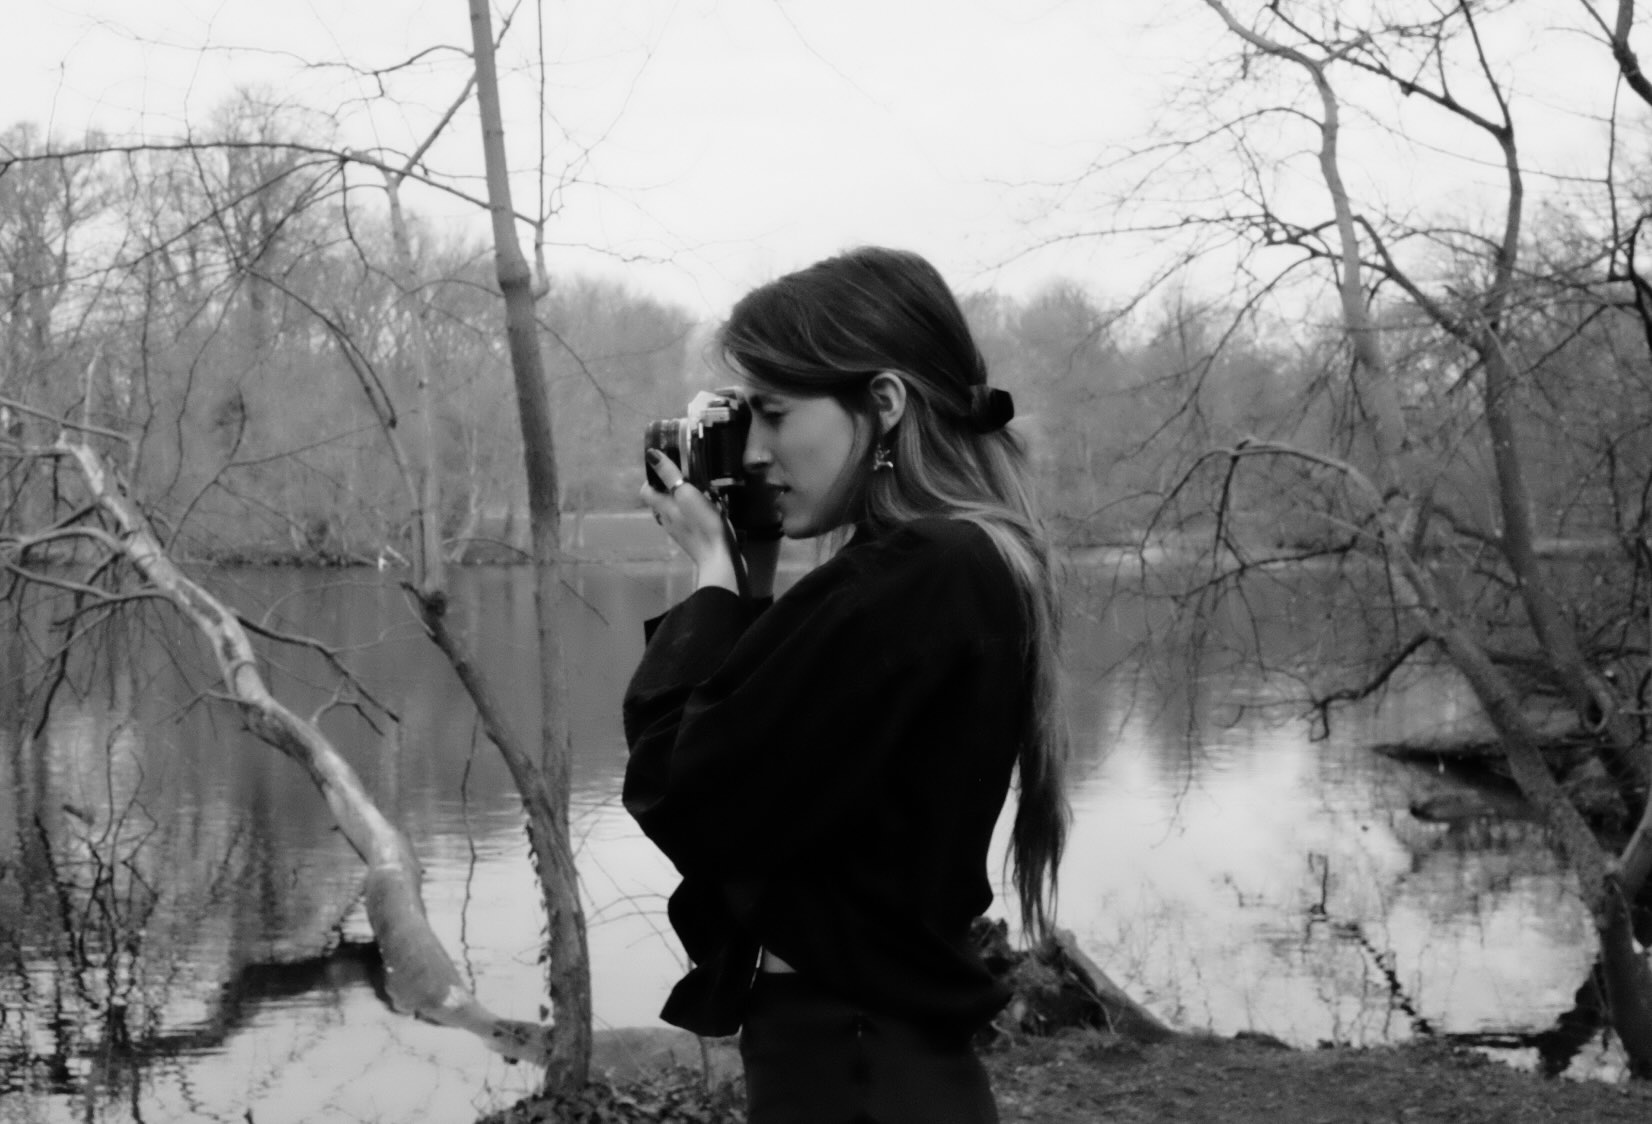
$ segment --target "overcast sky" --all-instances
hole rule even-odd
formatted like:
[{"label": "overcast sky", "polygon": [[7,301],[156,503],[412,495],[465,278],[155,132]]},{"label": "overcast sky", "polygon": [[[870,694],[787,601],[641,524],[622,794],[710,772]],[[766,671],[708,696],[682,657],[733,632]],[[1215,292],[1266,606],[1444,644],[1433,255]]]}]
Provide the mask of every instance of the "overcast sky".
[{"label": "overcast sky", "polygon": [[[932,255],[961,288],[997,283],[1013,290],[1062,272],[1105,284],[1107,269],[1094,246],[1015,258],[1044,228],[1030,224],[1051,192],[1044,185],[1067,179],[1111,143],[1142,129],[1166,84],[1180,79],[1190,38],[1217,38],[1213,17],[1171,35],[1138,24],[1151,5],[1048,0],[555,0],[544,7],[551,176],[575,170],[581,184],[559,194],[554,241],[601,248],[601,255],[567,249],[552,264],[605,268],[713,317],[748,286],[841,248],[866,241],[908,246]],[[377,98],[375,81],[355,71],[391,66],[431,47],[469,48],[469,21],[464,0],[37,0],[13,9],[0,49],[1,124],[27,119],[70,141],[92,126],[117,134],[161,137],[201,128],[236,83],[268,83],[284,97],[337,112],[350,143],[409,150],[462,87],[469,65],[456,49],[428,54],[412,71],[385,79],[394,99]],[[537,159],[536,8],[524,2],[507,42],[505,99],[512,164],[530,170]],[[480,162],[474,118],[467,113],[431,156],[448,173],[474,172]],[[451,201],[426,195],[418,208],[482,226]],[[532,210],[536,182],[527,174],[517,180],[518,209]]]},{"label": "overcast sky", "polygon": [[[930,255],[961,290],[993,285],[1017,294],[1061,275],[1081,281],[1106,299],[1129,294],[1150,264],[1154,245],[1079,239],[1028,255],[1039,240],[1099,224],[1093,198],[1060,186],[1122,144],[1149,142],[1173,92],[1232,59],[1235,43],[1199,0],[547,0],[542,97],[536,3],[523,0],[503,51],[503,92],[518,211],[536,209],[539,105],[546,107],[548,180],[573,183],[555,194],[552,269],[602,270],[715,318],[748,286],[862,241],[908,246]],[[335,119],[347,144],[409,152],[465,85],[470,30],[465,0],[15,0],[0,46],[0,125],[29,120],[69,143],[92,127],[120,136],[167,138],[202,129],[236,85],[259,85]],[[1578,4],[1534,5],[1529,27],[1499,25],[1499,70],[1520,75],[1523,151],[1530,170],[1538,136],[1558,172],[1594,176],[1602,149],[1584,112],[1604,116],[1616,79]],[[1474,207],[1476,176],[1498,190],[1495,150],[1416,98],[1384,110],[1406,136],[1348,115],[1349,172],[1366,198],[1400,209]],[[477,175],[481,153],[472,104],[430,153],[430,167],[445,177]],[[409,201],[422,212],[486,238],[477,211],[429,191]],[[1322,188],[1310,158],[1296,186],[1322,209]],[[1312,138],[1287,138],[1288,118],[1278,119],[1283,153],[1308,151]],[[1571,101],[1562,117],[1532,116],[1534,104]],[[415,65],[378,78],[368,72],[418,58]],[[1208,108],[1212,118],[1238,111],[1226,101]],[[480,196],[479,179],[458,183]]]}]

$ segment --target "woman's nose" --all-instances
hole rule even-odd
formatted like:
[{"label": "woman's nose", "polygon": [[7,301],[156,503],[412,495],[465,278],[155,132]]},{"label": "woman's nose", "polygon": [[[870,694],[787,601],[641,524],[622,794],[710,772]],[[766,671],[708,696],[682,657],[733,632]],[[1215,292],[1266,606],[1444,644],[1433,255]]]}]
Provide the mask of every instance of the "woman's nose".
[{"label": "woman's nose", "polygon": [[746,471],[752,473],[758,472],[769,465],[772,459],[766,446],[759,438],[754,428],[748,435],[742,457],[742,464]]}]

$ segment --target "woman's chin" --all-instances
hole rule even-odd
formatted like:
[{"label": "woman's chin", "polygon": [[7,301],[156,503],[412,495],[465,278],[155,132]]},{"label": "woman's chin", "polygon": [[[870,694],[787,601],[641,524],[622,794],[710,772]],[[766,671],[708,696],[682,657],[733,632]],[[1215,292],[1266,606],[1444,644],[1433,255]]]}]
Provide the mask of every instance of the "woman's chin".
[{"label": "woman's chin", "polygon": [[850,521],[842,502],[834,499],[824,503],[804,503],[799,501],[795,493],[783,492],[777,505],[782,535],[789,539],[809,539],[828,534],[844,526]]},{"label": "woman's chin", "polygon": [[816,537],[825,532],[828,528],[821,526],[820,521],[807,514],[809,513],[783,513],[781,528],[783,536],[789,539],[807,539]]}]

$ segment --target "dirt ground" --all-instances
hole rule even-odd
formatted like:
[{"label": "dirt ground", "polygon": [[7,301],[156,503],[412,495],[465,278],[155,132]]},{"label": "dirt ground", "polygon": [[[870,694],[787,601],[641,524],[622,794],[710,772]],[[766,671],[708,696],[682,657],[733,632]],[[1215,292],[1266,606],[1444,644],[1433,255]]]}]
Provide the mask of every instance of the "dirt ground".
[{"label": "dirt ground", "polygon": [[[1043,1039],[1025,1039],[986,1053],[1004,1124],[1135,1124],[1534,1124],[1561,1120],[1573,1124],[1646,1124],[1652,1120],[1652,1082],[1623,1085],[1545,1080],[1468,1052],[1428,1046],[1364,1050],[1336,1049],[1298,1051],[1247,1039],[1192,1037],[1147,1047],[1088,1030]],[[625,1044],[618,1065],[612,1043],[597,1065],[611,1076],[571,1105],[532,1100],[488,1119],[482,1124],[574,1124],[651,1121],[660,1124],[739,1124],[738,1062],[722,1047],[712,1053],[714,1079],[707,1088],[697,1045],[689,1053]]]},{"label": "dirt ground", "polygon": [[990,1058],[1004,1124],[1032,1120],[1045,1124],[1107,1124],[1143,1121],[1167,1124],[1527,1124],[1557,1120],[1583,1124],[1652,1121],[1652,1084],[1620,1085],[1546,1080],[1485,1059],[1481,1054],[1438,1047],[1297,1051],[1237,1039],[1190,1038],[1152,1047],[1140,1047],[1089,1034],[1021,1044]]}]

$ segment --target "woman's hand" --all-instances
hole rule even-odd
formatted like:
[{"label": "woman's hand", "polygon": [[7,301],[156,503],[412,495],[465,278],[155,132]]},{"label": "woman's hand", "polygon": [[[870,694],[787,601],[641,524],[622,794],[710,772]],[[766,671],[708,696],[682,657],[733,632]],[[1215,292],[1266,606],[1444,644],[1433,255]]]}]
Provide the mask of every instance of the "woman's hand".
[{"label": "woman's hand", "polygon": [[739,592],[735,566],[729,551],[728,533],[721,513],[711,500],[686,481],[675,463],[658,450],[650,449],[647,454],[651,467],[668,490],[661,492],[645,482],[641,492],[642,500],[652,511],[656,520],[689,557],[696,568],[696,589],[713,586]]}]

